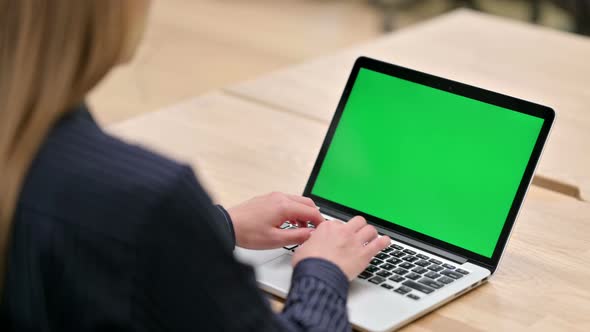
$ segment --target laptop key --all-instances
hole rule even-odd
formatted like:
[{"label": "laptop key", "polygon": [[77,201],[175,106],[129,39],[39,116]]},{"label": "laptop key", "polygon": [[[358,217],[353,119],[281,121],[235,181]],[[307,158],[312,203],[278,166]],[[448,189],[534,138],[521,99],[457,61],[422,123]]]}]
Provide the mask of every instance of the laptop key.
[{"label": "laptop key", "polygon": [[402,262],[402,260],[398,258],[393,257],[385,261],[388,263],[395,264],[396,264],[400,262]]},{"label": "laptop key", "polygon": [[384,253],[378,253],[378,254],[374,256],[377,258],[383,260],[388,259],[390,256]]},{"label": "laptop key", "polygon": [[388,263],[386,263],[382,265],[381,264],[380,268],[388,271],[393,269],[394,267],[395,269],[395,265]]},{"label": "laptop key", "polygon": [[378,272],[377,271],[376,275],[386,278],[392,275],[392,273],[384,270],[382,270]]},{"label": "laptop key", "polygon": [[373,273],[379,271],[379,268],[375,266],[371,265],[370,265],[364,270],[371,273]]},{"label": "laptop key", "polygon": [[445,270],[439,273],[448,277],[450,277],[454,279],[459,279],[464,276],[462,275],[464,274],[459,273],[455,271],[447,270]]},{"label": "laptop key", "polygon": [[408,249],[406,249],[404,250],[402,251],[408,254],[411,255],[417,254],[416,253],[416,252],[412,250]]},{"label": "laptop key", "polygon": [[406,270],[401,268],[397,268],[391,272],[401,275],[407,274],[409,272]]},{"label": "laptop key", "polygon": [[428,269],[432,271],[437,272],[442,270],[444,269],[440,266],[436,265],[432,265],[427,268]]},{"label": "laptop key", "polygon": [[416,262],[415,263],[415,264],[420,266],[425,267],[431,264],[431,263],[425,260],[420,260]]},{"label": "laptop key", "polygon": [[410,280],[407,280],[401,284],[426,294],[429,294],[433,292],[435,290],[431,288],[419,283]]},{"label": "laptop key", "polygon": [[395,287],[391,285],[386,283],[382,283],[384,284],[381,284],[381,287],[385,288],[389,290],[394,288]]},{"label": "laptop key", "polygon": [[446,263],[442,265],[444,268],[449,269],[455,269],[455,266],[448,264],[447,265]]},{"label": "laptop key", "polygon": [[414,265],[406,262],[399,264],[398,267],[409,270],[410,269],[414,267]]},{"label": "laptop key", "polygon": [[469,272],[465,270],[461,269],[458,269],[455,271],[465,275],[469,274]]},{"label": "laptop key", "polygon": [[414,262],[420,259],[414,256],[407,256],[401,259],[408,261],[409,262]]},{"label": "laptop key", "polygon": [[378,259],[374,258],[370,261],[370,264],[378,266],[379,265],[383,263],[384,262]]},{"label": "laptop key", "polygon": [[391,244],[390,247],[397,250],[401,250],[404,249],[402,246],[395,244]]},{"label": "laptop key", "polygon": [[435,289],[439,289],[443,287],[444,285],[444,284],[437,282],[431,279],[425,278],[423,278],[418,281],[418,282],[433,288]]},{"label": "laptop key", "polygon": [[429,262],[431,262],[431,263],[439,265],[443,263],[442,262],[438,260],[433,258],[434,259],[430,259]]},{"label": "laptop key", "polygon": [[422,275],[413,272],[411,273],[410,273],[404,276],[407,278],[412,280],[416,280],[420,278],[421,276]]},{"label": "laptop key", "polygon": [[397,257],[399,258],[404,256],[405,254],[404,252],[397,250],[399,251],[396,251],[392,253],[391,252],[391,256]]},{"label": "laptop key", "polygon": [[386,253],[388,253],[394,250],[393,248],[388,247],[382,250],[381,251],[381,252]]},{"label": "laptop key", "polygon": [[422,267],[417,267],[411,271],[417,273],[419,274],[422,274],[429,271],[429,270],[426,269]]},{"label": "laptop key", "polygon": [[373,276],[373,274],[365,271],[362,272],[357,276],[361,279],[367,279],[372,276]]},{"label": "laptop key", "polygon": [[449,284],[453,282],[454,280],[454,279],[444,276],[443,276],[436,281],[438,281],[445,284]]},{"label": "laptop key", "polygon": [[436,279],[441,276],[435,272],[431,271],[433,272],[429,272],[425,274],[424,275],[424,276],[429,278],[432,279]]},{"label": "laptop key", "polygon": [[408,287],[404,286],[401,286],[394,291],[400,294],[404,295],[410,292],[411,292],[412,289]]},{"label": "laptop key", "polygon": [[382,277],[378,276],[375,276],[367,280],[370,282],[374,284],[379,284],[385,281],[386,280]]},{"label": "laptop key", "polygon": [[401,282],[405,280],[405,278],[399,275],[395,274],[388,279],[395,282]]},{"label": "laptop key", "polygon": [[415,300],[419,300],[420,298],[420,297],[414,294],[408,294],[407,297],[412,299]]},{"label": "laptop key", "polygon": [[421,259],[426,260],[430,259],[429,258],[428,256],[421,254],[417,254],[416,256]]}]

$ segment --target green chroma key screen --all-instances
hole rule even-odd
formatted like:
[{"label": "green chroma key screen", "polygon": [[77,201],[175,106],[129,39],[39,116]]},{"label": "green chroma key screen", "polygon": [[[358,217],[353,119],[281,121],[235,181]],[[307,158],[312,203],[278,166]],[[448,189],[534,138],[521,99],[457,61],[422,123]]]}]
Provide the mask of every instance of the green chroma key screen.
[{"label": "green chroma key screen", "polygon": [[543,119],[496,106],[366,69],[361,68],[311,192],[315,195],[402,226],[487,257],[491,257],[542,126]]}]

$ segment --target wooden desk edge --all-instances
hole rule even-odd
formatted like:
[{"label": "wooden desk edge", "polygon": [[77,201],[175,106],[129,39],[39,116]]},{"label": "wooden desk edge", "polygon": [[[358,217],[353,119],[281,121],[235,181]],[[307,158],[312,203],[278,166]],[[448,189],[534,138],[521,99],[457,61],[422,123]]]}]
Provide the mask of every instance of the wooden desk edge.
[{"label": "wooden desk edge", "polygon": [[532,184],[533,185],[556,192],[576,199],[582,201],[586,201],[585,196],[581,188],[575,185],[570,184],[562,182],[558,180],[549,178],[539,174],[535,174],[533,179]]}]

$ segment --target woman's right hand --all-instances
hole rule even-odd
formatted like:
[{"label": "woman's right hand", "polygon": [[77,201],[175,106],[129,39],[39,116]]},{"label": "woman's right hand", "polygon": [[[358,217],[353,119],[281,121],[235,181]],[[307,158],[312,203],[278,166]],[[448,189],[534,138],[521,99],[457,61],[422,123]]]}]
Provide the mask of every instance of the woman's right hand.
[{"label": "woman's right hand", "polygon": [[390,239],[387,235],[379,237],[375,228],[367,223],[363,217],[358,216],[351,219],[348,223],[344,223],[337,221],[326,221],[320,224],[310,236],[308,240],[297,248],[293,256],[292,261],[293,267],[299,262],[306,258],[320,258],[325,259],[335,264],[342,270],[349,280],[353,280],[361,272],[367,267],[373,256],[390,244]]}]

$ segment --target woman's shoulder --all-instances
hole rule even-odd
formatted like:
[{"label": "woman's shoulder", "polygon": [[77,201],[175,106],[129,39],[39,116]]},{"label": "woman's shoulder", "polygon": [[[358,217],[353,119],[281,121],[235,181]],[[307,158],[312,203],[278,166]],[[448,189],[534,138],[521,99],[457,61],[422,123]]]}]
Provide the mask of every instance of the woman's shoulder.
[{"label": "woman's shoulder", "polygon": [[96,225],[97,221],[126,219],[128,225],[134,224],[134,220],[138,223],[146,219],[152,209],[169,196],[175,185],[193,171],[188,166],[137,145],[128,143],[103,131],[92,121],[83,115],[73,116],[57,126],[50,134],[34,159],[25,181],[19,202],[21,208],[33,208],[37,211],[88,225]]},{"label": "woman's shoulder", "polygon": [[[57,126],[50,134],[34,162],[44,166],[50,166],[54,163],[59,164],[59,169],[87,177],[96,181],[115,181],[119,184],[157,186],[173,180],[186,166],[172,159],[138,145],[126,142],[102,130],[96,123],[87,111],[83,109],[75,112]],[[50,171],[55,171],[55,167],[45,167]],[[47,161],[52,159],[53,163]]]}]

